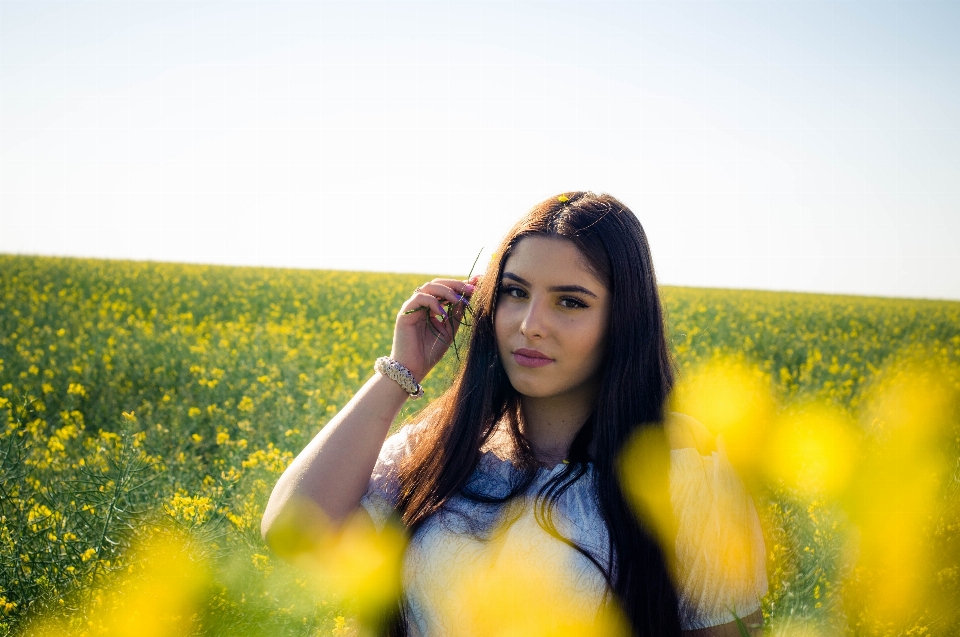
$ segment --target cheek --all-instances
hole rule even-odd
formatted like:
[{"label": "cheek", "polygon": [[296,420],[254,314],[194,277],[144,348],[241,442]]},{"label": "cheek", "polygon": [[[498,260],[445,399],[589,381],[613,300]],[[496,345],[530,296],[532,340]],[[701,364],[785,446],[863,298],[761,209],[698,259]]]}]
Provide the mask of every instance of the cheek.
[{"label": "cheek", "polygon": [[515,322],[511,312],[509,305],[502,305],[497,310],[493,320],[495,332],[498,336],[509,334],[513,329]]},{"label": "cheek", "polygon": [[599,364],[602,360],[606,351],[606,331],[605,326],[596,326],[588,332],[589,336],[584,339],[583,346],[583,353],[585,358],[591,361],[595,364]]},{"label": "cheek", "polygon": [[505,317],[503,311],[498,311],[493,320],[494,333],[498,350],[502,348],[507,337],[507,332],[505,322]]}]

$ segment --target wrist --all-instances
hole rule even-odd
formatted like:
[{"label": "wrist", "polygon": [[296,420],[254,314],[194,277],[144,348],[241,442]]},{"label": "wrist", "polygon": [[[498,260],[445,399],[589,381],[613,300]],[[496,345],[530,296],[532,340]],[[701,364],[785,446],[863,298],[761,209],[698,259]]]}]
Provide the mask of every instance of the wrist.
[{"label": "wrist", "polygon": [[390,354],[382,358],[387,358],[400,364],[410,372],[418,383],[423,381],[429,372],[431,368],[423,369],[420,365],[414,364],[408,364],[407,360],[417,357],[400,354],[396,354],[391,350]]},{"label": "wrist", "polygon": [[417,399],[423,396],[423,389],[418,380],[408,368],[399,362],[392,358],[386,357],[381,357],[376,360],[374,367],[377,372],[395,381],[408,395],[412,399]]}]

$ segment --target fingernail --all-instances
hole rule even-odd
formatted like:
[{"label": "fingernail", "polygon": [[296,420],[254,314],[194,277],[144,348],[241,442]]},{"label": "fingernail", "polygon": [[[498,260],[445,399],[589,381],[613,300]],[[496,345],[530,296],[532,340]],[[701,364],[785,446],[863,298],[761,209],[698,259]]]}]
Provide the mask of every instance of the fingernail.
[{"label": "fingernail", "polygon": [[475,290],[475,286],[471,284],[467,283],[464,287],[465,291],[471,293]]}]

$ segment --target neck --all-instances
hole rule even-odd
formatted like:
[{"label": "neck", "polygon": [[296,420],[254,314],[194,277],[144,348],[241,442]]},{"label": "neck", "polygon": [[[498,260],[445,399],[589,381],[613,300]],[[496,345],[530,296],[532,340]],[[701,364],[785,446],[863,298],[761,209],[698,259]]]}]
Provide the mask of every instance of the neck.
[{"label": "neck", "polygon": [[546,398],[522,396],[521,403],[523,417],[521,423],[521,431],[530,444],[537,460],[546,466],[553,466],[567,458],[572,442],[586,421],[595,401],[598,388],[590,387],[574,393]]}]

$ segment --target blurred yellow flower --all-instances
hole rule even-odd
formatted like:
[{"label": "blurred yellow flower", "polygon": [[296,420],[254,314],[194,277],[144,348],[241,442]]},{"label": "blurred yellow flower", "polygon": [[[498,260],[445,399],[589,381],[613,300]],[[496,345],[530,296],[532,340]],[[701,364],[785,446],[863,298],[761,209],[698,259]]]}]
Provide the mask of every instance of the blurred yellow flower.
[{"label": "blurred yellow flower", "polygon": [[722,440],[731,461],[746,481],[754,482],[757,467],[762,461],[770,426],[775,413],[775,405],[772,395],[772,382],[769,376],[758,367],[733,359],[717,357],[702,365],[687,371],[681,378],[671,397],[670,410],[691,416],[702,423]]},{"label": "blurred yellow flower", "polygon": [[771,481],[783,480],[789,487],[810,497],[825,494],[836,497],[847,486],[859,453],[859,440],[854,424],[841,412],[827,405],[808,404],[794,407],[778,419],[772,428],[767,449],[761,455],[766,473]]}]

